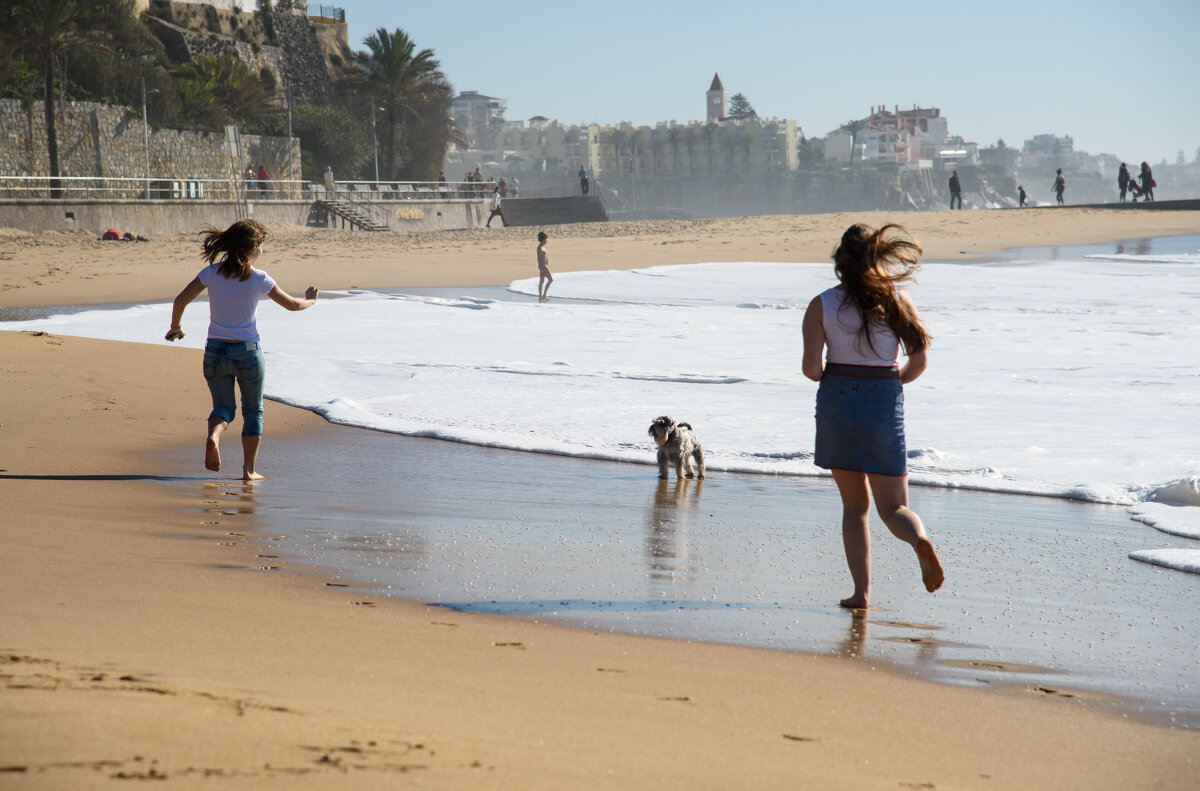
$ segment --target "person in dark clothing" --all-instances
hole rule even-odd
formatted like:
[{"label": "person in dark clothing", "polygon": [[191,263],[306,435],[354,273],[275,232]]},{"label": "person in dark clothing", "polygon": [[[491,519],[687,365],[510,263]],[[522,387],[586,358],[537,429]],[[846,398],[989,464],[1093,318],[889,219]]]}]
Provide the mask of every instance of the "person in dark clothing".
[{"label": "person in dark clothing", "polygon": [[1027,206],[1027,194],[1022,185],[1018,187],[1019,205],[1021,207]]},{"label": "person in dark clothing", "polygon": [[1153,189],[1156,184],[1152,176],[1151,168],[1147,162],[1143,161],[1141,164],[1140,179],[1140,192],[1146,201],[1154,201]]},{"label": "person in dark clothing", "polygon": [[1057,169],[1057,174],[1052,189],[1056,194],[1057,204],[1062,206],[1064,203],[1063,194],[1065,190],[1065,179],[1063,176],[1061,168]]},{"label": "person in dark clothing", "polygon": [[589,195],[589,184],[587,171],[582,165],[578,173],[580,181],[581,191],[583,195]]},{"label": "person in dark clothing", "polygon": [[1131,178],[1126,163],[1122,162],[1119,169],[1117,180],[1120,193],[1119,202],[1126,202],[1126,194],[1129,189]]},{"label": "person in dark clothing", "polygon": [[957,170],[955,170],[949,180],[950,202],[950,209],[953,210],[955,206],[955,200],[957,199],[959,209],[962,210],[961,185]]}]

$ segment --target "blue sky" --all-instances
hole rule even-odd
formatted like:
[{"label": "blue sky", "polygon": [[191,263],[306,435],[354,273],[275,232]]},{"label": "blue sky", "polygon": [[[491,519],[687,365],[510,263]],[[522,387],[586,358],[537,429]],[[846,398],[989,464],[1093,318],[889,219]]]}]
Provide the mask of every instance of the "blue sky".
[{"label": "blue sky", "polygon": [[1036,134],[1072,135],[1077,149],[1114,154],[1128,161],[1174,162],[1180,149],[1191,162],[1200,146],[1200,0],[1015,0],[987,3],[932,0],[803,3],[768,0],[668,2],[616,0],[585,2],[529,0],[402,3],[392,0],[343,0],[351,48],[361,51],[365,37],[379,28],[406,30],[420,48],[433,49],[453,87],[507,99],[510,120],[543,115],[566,124],[702,120],[705,92],[717,71],[729,95],[744,93],[760,115],[796,119],[809,136],[822,136],[845,121],[865,116],[872,105],[940,107],[953,133],[987,146],[1001,138],[1014,147]]}]

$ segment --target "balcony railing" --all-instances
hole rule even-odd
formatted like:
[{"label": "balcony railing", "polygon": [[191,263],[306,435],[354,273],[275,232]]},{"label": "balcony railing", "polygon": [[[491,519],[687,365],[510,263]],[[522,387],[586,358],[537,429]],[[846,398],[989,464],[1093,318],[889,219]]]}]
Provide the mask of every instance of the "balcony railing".
[{"label": "balcony railing", "polygon": [[216,201],[333,200],[340,198],[358,201],[444,200],[485,200],[490,198],[487,185],[476,182],[398,182],[352,181],[336,182],[331,192],[322,185],[301,180],[273,179],[266,180],[197,178],[179,178],[161,179],[98,177],[0,176],[0,200],[143,200]]}]

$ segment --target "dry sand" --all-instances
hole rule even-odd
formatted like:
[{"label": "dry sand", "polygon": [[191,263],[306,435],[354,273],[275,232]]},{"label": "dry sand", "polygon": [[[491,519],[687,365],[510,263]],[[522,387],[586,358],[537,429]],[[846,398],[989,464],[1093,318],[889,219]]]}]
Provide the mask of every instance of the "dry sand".
[{"label": "dry sand", "polygon": [[[272,557],[270,536],[260,536],[238,480],[205,474],[199,460],[206,394],[195,350],[0,331],[0,489],[3,493],[0,566],[0,789],[110,787],[114,779],[154,779],[171,788],[886,788],[1067,789],[1200,786],[1200,733],[1147,725],[1095,708],[1023,691],[1000,693],[928,684],[877,665],[784,652],[594,633],[509,618],[460,614],[331,588],[326,577]],[[312,281],[324,288],[503,284],[535,271],[529,228],[402,236],[276,229],[271,272],[293,292]],[[159,239],[147,244],[95,242],[85,237],[0,233],[0,307],[169,299],[198,268],[195,239]],[[830,215],[551,228],[557,269],[626,267],[714,260],[824,260],[848,220],[882,221],[884,215]],[[1200,213],[1070,210],[889,214],[912,228],[935,259],[1019,245],[1066,244],[1198,232]],[[270,432],[306,431],[321,421],[310,414],[270,404]],[[197,449],[194,468],[169,469],[162,450],[190,445]],[[160,481],[174,477],[207,482],[204,502]],[[269,473],[270,436],[262,458]]]}]

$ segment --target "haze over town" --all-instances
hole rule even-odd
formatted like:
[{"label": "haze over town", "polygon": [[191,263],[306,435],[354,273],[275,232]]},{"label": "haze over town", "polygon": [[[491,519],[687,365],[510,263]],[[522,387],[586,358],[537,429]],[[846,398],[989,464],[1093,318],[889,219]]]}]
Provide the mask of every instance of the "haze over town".
[{"label": "haze over town", "polygon": [[717,71],[730,95],[744,93],[760,116],[796,119],[808,137],[822,137],[848,120],[865,117],[872,106],[941,107],[953,134],[986,146],[1000,139],[1016,146],[1038,134],[1071,135],[1078,150],[1112,154],[1126,161],[1175,162],[1181,150],[1190,163],[1200,147],[1200,106],[1194,101],[1200,56],[1193,39],[1200,26],[1200,4],[1190,0],[1149,0],[1134,4],[1112,0],[968,4],[922,0],[903,6],[872,0],[850,6],[762,0],[734,4],[715,2],[606,2],[603,7],[536,0],[508,6],[474,0],[453,4],[396,4],[383,0],[343,0],[351,48],[362,49],[363,38],[380,28],[407,30],[419,48],[431,48],[457,91],[475,91],[507,100],[508,118],[516,120],[541,115],[569,124],[704,120],[704,92]]}]

